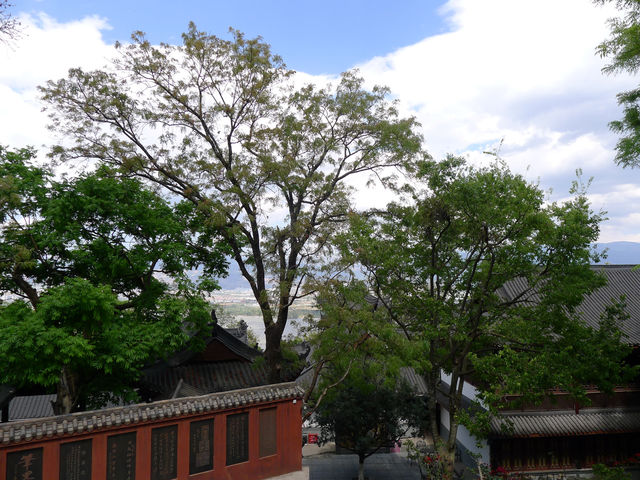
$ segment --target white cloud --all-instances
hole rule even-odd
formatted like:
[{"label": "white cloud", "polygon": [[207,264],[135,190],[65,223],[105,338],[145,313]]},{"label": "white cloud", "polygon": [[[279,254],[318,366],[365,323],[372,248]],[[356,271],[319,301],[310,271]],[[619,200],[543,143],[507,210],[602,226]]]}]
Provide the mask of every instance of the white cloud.
[{"label": "white cloud", "polygon": [[[595,176],[591,190],[594,208],[608,210],[611,219],[603,228],[602,241],[638,239],[636,212],[640,211],[640,201],[636,201],[640,171],[620,169],[613,164],[615,137],[608,131],[607,122],[619,117],[615,94],[638,83],[626,76],[606,77],[599,71],[606,62],[595,55],[595,46],[609,35],[605,20],[616,12],[583,0],[450,0],[442,11],[451,28],[450,32],[434,36],[357,66],[370,84],[388,85],[399,100],[402,113],[415,115],[422,124],[428,150],[437,158],[448,152],[469,155],[473,160],[485,158],[480,152],[491,149],[504,139],[501,153],[511,167],[533,180],[539,178],[542,189],[552,187],[558,196],[565,194],[577,168],[583,168],[585,177]],[[0,144],[15,146],[52,144],[53,135],[45,129],[47,119],[38,100],[37,85],[65,76],[68,69],[75,66],[89,69],[102,66],[115,50],[102,39],[102,32],[110,27],[105,19],[93,17],[62,23],[43,15],[22,17],[26,35],[12,48],[0,44]],[[358,184],[359,205],[378,204],[385,194],[376,189],[365,189]],[[323,85],[337,78],[328,76],[316,77],[301,73],[296,76],[296,83],[314,82]]]},{"label": "white cloud", "polygon": [[640,242],[640,232],[638,229],[638,225],[640,225],[640,213],[632,213],[623,217],[617,218],[616,217],[615,222],[607,222],[602,226],[599,239],[600,243],[604,243],[618,241]]},{"label": "white cloud", "polygon": [[106,20],[96,17],[87,17],[83,19],[66,23],[61,23],[41,13],[36,17],[27,15],[19,17],[23,27],[23,36],[11,46],[0,44],[0,96],[0,143],[15,148],[31,145],[36,147],[52,144],[53,136],[46,129],[47,119],[42,109],[37,88],[48,80],[65,77],[69,68],[81,66],[86,69],[97,68],[105,64],[107,59],[113,54],[114,48],[102,40],[101,32],[109,27]]},{"label": "white cloud", "polygon": [[[539,118],[550,112],[574,108],[576,101],[597,100],[615,104],[615,94],[625,82],[622,78],[603,77],[600,70],[604,62],[593,54],[596,44],[607,36],[605,20],[610,13],[582,0],[539,1],[488,0],[481,2],[470,0],[451,0],[444,11],[451,11],[455,31],[427,38],[416,44],[401,49],[385,57],[378,57],[358,67],[370,82],[388,84],[407,109],[416,113],[423,124],[428,145],[437,154],[461,149],[467,145],[502,137],[511,130],[524,130],[539,123]],[[537,125],[539,130],[545,130],[544,125]],[[602,93],[611,94],[602,99]]]},{"label": "white cloud", "polygon": [[[622,189],[615,186],[640,180],[640,171],[624,171],[613,164],[615,138],[608,130],[607,123],[619,116],[615,94],[638,83],[628,76],[606,77],[600,71],[606,61],[595,56],[595,46],[608,36],[607,19],[616,13],[613,8],[603,8],[582,0],[518,0],[451,0],[441,9],[451,27],[451,32],[427,38],[383,57],[378,57],[358,66],[369,84],[387,84],[399,100],[404,114],[414,114],[422,124],[427,147],[437,159],[448,152],[467,155],[475,162],[487,157],[480,152],[491,149],[505,139],[500,152],[512,169],[540,182],[542,188],[565,194],[579,167],[586,177],[595,176],[592,188],[595,209],[607,209],[611,219],[609,225],[632,213],[635,203],[622,201],[613,203],[604,200],[610,191],[624,197],[639,189],[637,182]],[[629,222],[603,228],[603,235],[621,234],[620,239],[637,238],[637,227]]]}]

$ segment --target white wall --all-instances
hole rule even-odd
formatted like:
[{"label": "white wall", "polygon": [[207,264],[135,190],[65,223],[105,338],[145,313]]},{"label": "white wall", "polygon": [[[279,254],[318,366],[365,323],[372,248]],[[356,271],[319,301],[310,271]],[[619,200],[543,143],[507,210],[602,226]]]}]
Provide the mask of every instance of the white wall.
[{"label": "white wall", "polygon": [[[463,395],[472,401],[476,401],[478,393],[478,389],[469,383],[465,381],[463,387]],[[451,386],[451,374],[446,373],[441,370],[441,380],[445,382]]]},{"label": "white wall", "polygon": [[[468,451],[475,455],[480,455],[480,459],[482,463],[489,464],[490,460],[490,450],[487,442],[483,440],[479,448],[476,443],[476,438],[472,436],[466,427],[459,425],[457,431],[457,441],[463,445]],[[441,406],[441,425],[448,430],[450,430],[450,414],[448,410]]]}]

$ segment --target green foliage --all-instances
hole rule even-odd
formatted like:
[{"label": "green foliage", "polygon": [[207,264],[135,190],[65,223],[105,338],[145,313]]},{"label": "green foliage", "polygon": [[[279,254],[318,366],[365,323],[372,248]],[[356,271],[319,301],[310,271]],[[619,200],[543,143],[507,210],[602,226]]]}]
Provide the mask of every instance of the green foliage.
[{"label": "green foliage", "polygon": [[[371,359],[379,364],[384,363],[394,376],[403,363],[400,351],[409,347],[408,342],[397,334],[395,327],[388,320],[384,312],[375,308],[368,300],[370,296],[365,283],[354,279],[350,282],[333,281],[317,287],[319,292],[318,301],[322,314],[319,319],[309,318],[299,329],[301,336],[311,347],[311,372],[308,376],[309,384],[305,386],[310,393],[305,399],[305,416],[310,416],[321,403],[328,392],[335,388],[340,388],[342,377],[347,375],[353,367]],[[328,371],[334,374],[327,375]]]},{"label": "green foliage", "polygon": [[117,299],[108,286],[95,286],[85,279],[68,279],[63,285],[51,288],[42,298],[38,309],[34,311],[21,301],[14,302],[0,309],[0,328],[3,332],[3,339],[0,343],[0,355],[2,359],[2,381],[20,387],[33,384],[51,387],[58,383],[63,365],[78,376],[80,385],[78,402],[84,406],[95,406],[110,397],[130,399],[135,397],[132,387],[141,370],[149,360],[184,345],[188,337],[181,330],[179,321],[169,316],[158,322],[141,322],[130,312],[116,310]]},{"label": "green foliage", "polygon": [[481,416],[466,415],[460,411],[462,383],[470,378],[482,389],[484,403],[492,409],[502,405],[506,394],[519,394],[522,402],[539,401],[549,388],[561,387],[580,398],[583,384],[596,384],[605,389],[624,379],[621,363],[627,351],[620,341],[619,323],[625,319],[620,307],[612,307],[598,330],[582,324],[577,308],[585,295],[602,285],[604,280],[588,266],[596,257],[589,245],[597,240],[602,215],[592,212],[579,182],[573,187],[574,198],[562,204],[545,204],[543,191],[511,172],[499,161],[486,168],[475,168],[458,158],[450,157],[440,162],[425,161],[420,170],[426,180],[425,191],[414,190],[412,206],[393,204],[381,215],[353,216],[351,231],[342,237],[341,253],[345,263],[357,266],[365,276],[367,288],[379,299],[378,306],[411,346],[400,352],[426,378],[431,395],[431,408],[435,410],[435,388],[442,370],[451,375],[448,392],[453,427],[445,447],[452,456],[457,425],[462,421],[476,434],[483,434]]},{"label": "green foliage", "polygon": [[625,470],[622,466],[609,467],[602,464],[596,464],[592,466],[595,480],[631,480],[631,474]]},{"label": "green foliage", "polygon": [[[343,447],[359,455],[360,462],[383,447],[392,445],[405,435],[409,425],[415,424],[417,418],[424,414],[424,407],[409,386],[402,382],[397,382],[397,377],[385,377],[383,366],[375,361],[369,361],[364,365],[351,369],[348,375],[338,388],[331,390],[316,411],[316,420],[321,427],[321,442],[335,440]],[[326,381],[331,381],[343,372],[333,372]]]},{"label": "green foliage", "polygon": [[404,364],[399,353],[406,345],[385,316],[380,314],[368,300],[366,285],[362,282],[354,280],[350,283],[332,282],[322,287],[319,302],[322,308],[322,316],[305,331],[306,337],[312,344],[313,373],[318,383],[316,388],[312,384],[313,393],[305,403],[308,415],[314,410],[317,422],[321,425],[323,442],[334,438],[344,447],[359,455],[362,475],[362,464],[367,457],[382,447],[391,445],[405,435],[409,428],[419,431],[424,431],[426,411],[424,403],[406,383],[401,380],[400,369]]},{"label": "green foliage", "polygon": [[[145,364],[181,348],[189,338],[185,332],[205,334],[210,311],[200,292],[214,287],[212,275],[225,272],[224,246],[214,244],[216,234],[205,229],[196,230],[192,210],[180,205],[173,207],[134,179],[121,176],[104,167],[72,180],[54,181],[48,170],[30,165],[35,151],[28,149],[16,151],[0,148],[0,290],[5,299],[1,317],[3,335],[0,340],[0,383],[11,383],[19,387],[31,385],[53,386],[64,375],[78,390],[70,393],[74,409],[102,403],[111,395],[131,397],[133,384]],[[204,271],[202,283],[196,284],[187,277],[187,269],[198,267]],[[194,349],[203,344],[197,334],[191,341]]]},{"label": "green foliage", "polygon": [[[153,183],[167,193],[184,198],[196,209],[204,225],[221,231],[259,306],[264,322],[267,342],[265,355],[274,381],[279,380],[282,363],[280,343],[293,301],[310,292],[303,284],[317,275],[330,256],[330,240],[352,210],[350,179],[356,175],[374,174],[388,185],[394,183],[388,167],[411,168],[413,159],[423,156],[414,118],[401,119],[385,88],[365,89],[361,78],[355,72],[344,73],[336,84],[321,88],[311,85],[296,89],[281,58],[273,54],[261,39],[248,39],[240,32],[231,30],[232,40],[224,40],[200,31],[191,23],[181,46],[151,44],[140,31],[133,35],[131,44],[120,48],[121,55],[108,71],[86,72],[73,68],[66,79],[48,83],[41,90],[51,112],[52,128],[76,141],[72,147],[56,147],[51,154],[58,159],[92,158]],[[269,219],[275,208],[283,208],[287,216],[276,223]],[[150,128],[156,129],[154,139],[142,134]]]},{"label": "green foliage", "polygon": [[[621,17],[609,19],[610,37],[597,46],[597,53],[602,57],[610,58],[611,62],[603,68],[603,72],[610,74],[625,72],[636,74],[640,66],[640,2],[636,0],[615,0],[616,7],[624,13]],[[625,167],[630,167],[634,168],[640,166],[640,105],[638,101],[640,97],[640,87],[617,95],[619,105],[623,107],[623,118],[609,123],[611,130],[621,135],[616,147],[616,163]],[[597,3],[614,3],[613,0],[597,0]]]}]

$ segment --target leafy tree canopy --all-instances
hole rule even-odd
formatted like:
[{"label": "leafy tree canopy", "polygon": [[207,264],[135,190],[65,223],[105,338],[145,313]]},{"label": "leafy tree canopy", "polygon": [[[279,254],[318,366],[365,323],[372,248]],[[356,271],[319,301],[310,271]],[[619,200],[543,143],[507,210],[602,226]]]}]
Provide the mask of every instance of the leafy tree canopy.
[{"label": "leafy tree canopy", "polygon": [[[624,72],[636,74],[640,66],[640,2],[636,0],[594,0],[599,4],[614,3],[624,14],[620,17],[609,19],[610,31],[610,37],[597,46],[597,53],[602,57],[610,58],[611,62],[603,68],[603,72],[609,74]],[[617,153],[615,159],[618,165],[634,168],[640,166],[640,87],[617,94],[618,104],[623,107],[623,118],[609,123],[611,130],[621,135],[616,147]]]},{"label": "leafy tree canopy", "polygon": [[503,404],[507,394],[517,394],[522,402],[539,401],[548,389],[561,387],[580,398],[585,384],[596,384],[607,390],[623,379],[621,363],[628,350],[621,343],[619,324],[625,317],[622,309],[612,306],[598,329],[583,324],[577,309],[584,296],[602,285],[604,280],[588,267],[596,257],[589,245],[597,239],[601,215],[592,212],[578,182],[573,187],[574,198],[562,204],[546,204],[542,190],[510,172],[500,161],[486,168],[473,168],[462,159],[450,157],[440,162],[428,161],[421,166],[425,181],[424,190],[415,189],[411,206],[391,204],[386,212],[365,216],[353,216],[351,232],[343,236],[342,254],[345,261],[358,267],[389,319],[409,342],[403,352],[408,362],[424,374],[429,392],[429,404],[432,432],[437,432],[435,410],[436,388],[442,371],[448,375],[446,394],[452,419],[449,435],[441,445],[452,466],[457,427],[463,419],[475,433],[482,434],[484,416],[476,416],[476,427],[460,408],[463,382],[471,380],[481,389],[485,406],[493,409]]},{"label": "leafy tree canopy", "polygon": [[191,23],[181,45],[151,45],[142,32],[134,33],[130,45],[120,47],[121,56],[107,70],[87,72],[73,68],[66,79],[48,83],[41,91],[51,113],[52,128],[76,142],[70,147],[57,147],[52,154],[62,160],[92,158],[161,187],[165,193],[183,198],[195,207],[208,226],[219,228],[260,308],[264,321],[266,340],[265,356],[274,382],[282,379],[283,361],[280,344],[291,306],[296,299],[313,292],[304,286],[307,279],[317,276],[329,250],[330,240],[352,210],[350,181],[355,175],[374,174],[386,185],[392,182],[389,167],[406,168],[423,153],[414,118],[401,119],[393,103],[387,100],[388,89],[377,87],[368,90],[355,72],[344,73],[335,85],[296,87],[282,60],[260,38],[248,39],[240,32],[232,31],[233,40],[224,40],[200,31]]},{"label": "leafy tree canopy", "polygon": [[[0,291],[4,303],[0,317],[3,335],[0,339],[0,381],[20,387],[33,384],[58,388],[57,411],[64,412],[102,403],[109,394],[132,397],[132,384],[145,363],[173,352],[195,334],[205,329],[209,319],[208,306],[200,292],[217,287],[212,276],[225,274],[225,244],[216,242],[216,232],[196,227],[202,222],[190,204],[172,206],[134,179],[123,177],[105,167],[71,180],[54,181],[49,170],[32,166],[33,150],[12,151],[0,148]],[[199,283],[195,283],[186,275],[189,268],[200,268],[203,274]],[[196,335],[192,341],[198,347]]]}]

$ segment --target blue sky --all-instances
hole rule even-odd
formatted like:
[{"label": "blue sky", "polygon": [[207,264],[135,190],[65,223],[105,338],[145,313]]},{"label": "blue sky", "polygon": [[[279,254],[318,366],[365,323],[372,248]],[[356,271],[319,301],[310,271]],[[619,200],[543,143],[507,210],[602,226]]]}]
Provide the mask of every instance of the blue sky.
[{"label": "blue sky", "polygon": [[179,42],[181,33],[185,31],[189,21],[194,21],[199,29],[223,36],[231,26],[252,37],[261,36],[272,45],[273,50],[284,58],[290,68],[313,74],[335,74],[346,70],[377,55],[387,54],[403,46],[412,44],[428,36],[446,31],[447,25],[437,11],[445,2],[429,0],[403,0],[396,2],[381,0],[330,0],[322,1],[262,0],[232,1],[208,0],[173,2],[144,0],[122,1],[105,1],[30,0],[19,3],[15,10],[35,14],[43,12],[63,23],[90,15],[98,15],[107,19],[112,29],[105,32],[103,37],[106,42],[127,41],[132,31],[143,30],[153,42]]},{"label": "blue sky", "polygon": [[[25,36],[12,46],[0,45],[0,144],[15,147],[34,145],[43,155],[58,138],[48,129],[36,86],[64,76],[70,67],[99,68],[115,55],[114,41],[127,41],[132,30],[145,30],[152,42],[178,43],[190,19],[201,29],[224,38],[230,25],[252,37],[260,34],[304,82],[326,83],[334,80],[341,71],[357,67],[368,86],[380,84],[388,86],[402,114],[415,116],[420,121],[426,149],[437,159],[449,153],[467,156],[474,164],[489,161],[482,152],[497,148],[511,169],[522,174],[548,192],[549,201],[565,200],[577,169],[582,169],[584,178],[594,177],[589,194],[594,209],[607,211],[608,222],[602,223],[600,241],[640,241],[640,170],[624,170],[613,163],[616,136],[608,130],[608,122],[621,116],[615,94],[638,85],[637,78],[626,76],[605,77],[600,71],[606,62],[595,55],[595,46],[609,34],[606,19],[617,13],[611,6],[601,7],[588,0],[459,0],[431,1],[329,0],[321,2],[273,0],[231,1],[110,1],[16,0],[12,11],[23,23]],[[389,193],[362,188],[358,192],[358,206],[369,207],[390,200]]]}]

